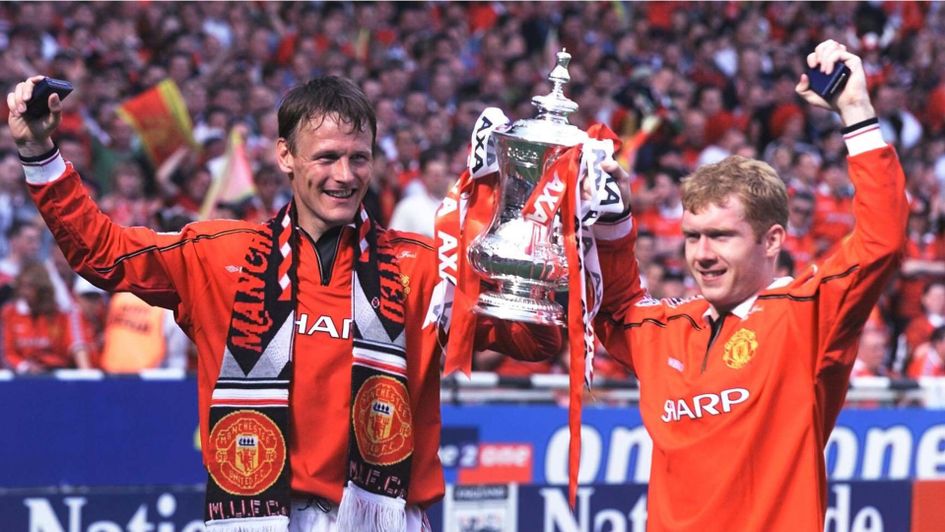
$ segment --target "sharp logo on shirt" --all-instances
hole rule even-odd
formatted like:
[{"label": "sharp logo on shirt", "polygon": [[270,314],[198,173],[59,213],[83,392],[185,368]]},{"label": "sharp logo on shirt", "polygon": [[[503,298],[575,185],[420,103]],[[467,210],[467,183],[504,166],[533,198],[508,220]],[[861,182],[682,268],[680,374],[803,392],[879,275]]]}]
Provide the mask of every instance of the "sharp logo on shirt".
[{"label": "sharp logo on shirt", "polygon": [[732,388],[716,393],[699,394],[689,399],[683,398],[666,400],[664,407],[664,413],[660,419],[665,422],[674,422],[682,420],[683,418],[698,419],[708,415],[715,416],[731,412],[734,406],[747,401],[750,395],[749,390],[742,388]]},{"label": "sharp logo on shirt", "polygon": [[324,315],[315,317],[310,327],[309,324],[310,318],[308,314],[302,313],[295,322],[298,334],[314,335],[319,333],[326,334],[335,339],[349,339],[352,319],[345,319],[341,321],[340,326],[333,320],[331,316]]},{"label": "sharp logo on shirt", "polygon": [[735,333],[726,343],[724,347],[723,361],[728,368],[735,369],[740,369],[748,364],[753,357],[757,349],[758,345],[756,333],[749,329],[742,328]]}]

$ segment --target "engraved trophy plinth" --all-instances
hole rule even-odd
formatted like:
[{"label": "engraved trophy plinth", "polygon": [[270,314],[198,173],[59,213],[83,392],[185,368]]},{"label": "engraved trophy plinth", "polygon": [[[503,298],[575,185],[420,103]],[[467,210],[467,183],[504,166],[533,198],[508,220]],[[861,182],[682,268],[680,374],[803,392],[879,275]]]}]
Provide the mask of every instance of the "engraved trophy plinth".
[{"label": "engraved trophy plinth", "polygon": [[[533,97],[532,102],[539,110],[536,118],[517,121],[509,126],[498,128],[492,135],[499,172],[497,209],[490,227],[471,244],[468,254],[471,265],[479,274],[497,284],[497,289],[480,293],[475,312],[502,319],[542,324],[563,325],[563,308],[553,300],[554,291],[566,288],[568,268],[558,222],[550,226],[522,217],[523,208],[532,196],[545,171],[565,149],[583,143],[588,135],[577,127],[568,123],[567,115],[577,110],[578,105],[564,95],[563,87],[570,79],[567,66],[571,56],[563,50],[557,54],[557,64],[547,78],[555,84],[549,95]],[[559,213],[546,213],[557,218]]]}]

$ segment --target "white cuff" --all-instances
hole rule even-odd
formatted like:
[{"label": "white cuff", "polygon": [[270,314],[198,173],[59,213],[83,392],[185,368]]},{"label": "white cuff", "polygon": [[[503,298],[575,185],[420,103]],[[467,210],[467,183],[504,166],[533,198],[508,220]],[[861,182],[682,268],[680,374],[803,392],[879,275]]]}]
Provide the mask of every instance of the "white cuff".
[{"label": "white cuff", "polygon": [[627,217],[614,223],[606,223],[599,220],[592,227],[593,234],[596,239],[604,241],[617,240],[626,236],[632,231],[633,225],[633,217],[629,214]]},{"label": "white cuff", "polygon": [[31,162],[22,162],[27,183],[34,185],[44,185],[54,181],[66,173],[66,163],[57,149],[54,154],[47,159],[41,161]]},{"label": "white cuff", "polygon": [[854,156],[867,151],[885,147],[887,144],[883,138],[878,124],[873,124],[843,136],[850,156]]}]

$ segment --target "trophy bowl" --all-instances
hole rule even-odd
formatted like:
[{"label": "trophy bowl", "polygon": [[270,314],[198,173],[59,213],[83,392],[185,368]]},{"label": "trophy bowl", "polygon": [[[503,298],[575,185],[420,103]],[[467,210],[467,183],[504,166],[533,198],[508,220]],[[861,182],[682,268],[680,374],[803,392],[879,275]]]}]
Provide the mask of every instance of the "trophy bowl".
[{"label": "trophy bowl", "polygon": [[537,118],[521,120],[497,129],[491,136],[498,165],[497,207],[489,228],[474,240],[468,251],[469,263],[481,276],[493,282],[495,289],[481,292],[475,309],[477,313],[502,319],[549,325],[564,325],[564,309],[553,299],[555,291],[566,289],[568,267],[563,246],[558,213],[553,213],[554,223],[544,224],[522,217],[522,211],[544,174],[560,154],[568,148],[583,143],[587,138],[586,132],[568,123],[567,115],[578,109],[577,104],[564,96],[563,86],[570,79],[566,68],[571,56],[564,51],[558,53],[558,63],[549,76],[555,87],[549,95],[533,97],[532,102],[539,110]]}]

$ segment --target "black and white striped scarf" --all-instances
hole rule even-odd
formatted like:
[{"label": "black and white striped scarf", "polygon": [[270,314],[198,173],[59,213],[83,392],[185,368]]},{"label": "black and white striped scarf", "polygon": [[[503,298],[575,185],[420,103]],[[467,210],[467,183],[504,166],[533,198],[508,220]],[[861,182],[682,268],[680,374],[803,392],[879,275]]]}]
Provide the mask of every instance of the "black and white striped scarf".
[{"label": "black and white striped scarf", "polygon": [[[205,514],[208,531],[280,531],[289,529],[290,468],[288,463],[289,401],[297,291],[298,236],[291,207],[287,204],[250,243],[238,283],[221,370],[213,392],[210,409],[209,459]],[[404,299],[399,270],[384,231],[376,227],[362,208],[354,224],[359,242],[352,286],[353,346],[352,385],[347,483],[338,513],[339,531],[388,531],[405,529],[405,507],[413,446],[412,418],[407,385],[404,324]]]}]

